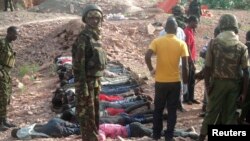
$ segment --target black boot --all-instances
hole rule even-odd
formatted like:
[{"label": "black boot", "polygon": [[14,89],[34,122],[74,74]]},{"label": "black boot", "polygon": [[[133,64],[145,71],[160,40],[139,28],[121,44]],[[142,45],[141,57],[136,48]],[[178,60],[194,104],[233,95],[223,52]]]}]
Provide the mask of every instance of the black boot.
[{"label": "black boot", "polygon": [[3,119],[3,123],[6,127],[13,128],[11,127],[15,127],[17,126],[13,124],[8,122],[6,118]]},{"label": "black boot", "polygon": [[0,132],[8,130],[9,128],[5,126],[3,121],[5,120],[2,118],[0,118]]},{"label": "black boot", "polygon": [[199,135],[199,137],[197,141],[204,141],[206,137],[206,135]]}]

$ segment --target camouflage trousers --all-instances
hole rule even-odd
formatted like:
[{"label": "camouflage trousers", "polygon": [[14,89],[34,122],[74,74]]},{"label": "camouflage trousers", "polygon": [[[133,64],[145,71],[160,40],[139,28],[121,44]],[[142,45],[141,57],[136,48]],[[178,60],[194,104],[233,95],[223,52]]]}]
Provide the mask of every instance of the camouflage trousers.
[{"label": "camouflage trousers", "polygon": [[5,72],[0,70],[2,75],[1,77],[0,75],[0,118],[6,118],[7,116],[7,106],[10,102],[10,97],[12,90],[12,85],[10,79],[10,77],[8,73],[3,73]]},{"label": "camouflage trousers", "polygon": [[216,79],[211,83],[212,88],[210,94],[208,94],[208,101],[209,101],[207,105],[207,114],[204,119],[202,125],[200,133],[203,135],[207,135],[207,129],[208,125],[221,124],[236,124],[237,122],[237,114],[236,112],[237,106],[236,102],[239,95],[240,89],[240,80],[224,80]]},{"label": "camouflage trousers", "polygon": [[12,12],[13,10],[13,0],[4,0],[5,8],[4,10],[8,11],[7,10],[9,6]]},{"label": "camouflage trousers", "polygon": [[85,86],[76,86],[77,102],[76,108],[76,112],[81,129],[82,139],[84,141],[98,141],[99,118],[99,98],[100,86],[100,82],[99,78],[87,78],[87,82],[84,84],[80,84]]}]

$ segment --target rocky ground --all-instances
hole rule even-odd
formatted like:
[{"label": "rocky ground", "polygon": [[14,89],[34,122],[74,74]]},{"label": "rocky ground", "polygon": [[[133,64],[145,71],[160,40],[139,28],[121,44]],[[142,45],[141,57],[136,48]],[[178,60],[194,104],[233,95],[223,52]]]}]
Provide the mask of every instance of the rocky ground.
[{"label": "rocky ground", "polygon": [[[6,27],[13,25],[17,25],[20,29],[20,37],[14,44],[14,49],[17,53],[17,59],[16,66],[13,72],[13,93],[8,115],[11,121],[22,127],[29,124],[36,123],[43,123],[56,116],[50,109],[52,96],[52,92],[58,87],[58,79],[54,70],[53,59],[58,55],[70,55],[71,47],[75,37],[83,26],[79,16],[62,13],[52,13],[44,7],[46,13],[41,13],[24,11],[8,12],[0,12],[0,36],[5,36]],[[126,66],[137,73],[142,78],[146,77],[149,79],[144,86],[146,94],[153,96],[153,79],[149,75],[144,62],[144,54],[150,42],[157,36],[162,27],[160,26],[153,26],[153,23],[164,23],[168,15],[155,8],[153,3],[146,0],[134,1],[130,0],[126,6],[116,1],[111,1],[99,2],[103,9],[110,9],[105,11],[106,16],[111,13],[122,12],[129,20],[106,20],[103,24],[103,44],[108,53],[110,60],[118,60]],[[198,52],[209,40],[213,34],[213,29],[216,25],[221,14],[226,13],[233,13],[237,16],[241,24],[240,39],[245,43],[245,32],[250,29],[250,22],[248,19],[248,11],[233,11],[211,10],[213,17],[202,17],[196,34],[197,46]],[[188,112],[178,113],[177,127],[186,129],[192,126],[199,132],[202,120],[198,115],[202,105],[184,105]],[[203,82],[199,82],[196,86],[195,91],[196,98],[201,101],[203,96]],[[69,136],[71,137],[56,139],[33,139],[39,141],[64,141],[81,140],[76,136]],[[0,141],[10,141],[14,140],[10,135],[10,130],[0,133]],[[128,139],[130,140],[151,141],[150,137]],[[202,64],[200,60],[196,65],[199,69]],[[192,139],[185,139],[179,138],[176,140],[187,141]],[[150,127],[153,125],[149,124],[146,126]],[[134,7],[138,7],[133,12]],[[115,3],[116,6],[110,6]],[[121,7],[127,7],[122,9]]]}]

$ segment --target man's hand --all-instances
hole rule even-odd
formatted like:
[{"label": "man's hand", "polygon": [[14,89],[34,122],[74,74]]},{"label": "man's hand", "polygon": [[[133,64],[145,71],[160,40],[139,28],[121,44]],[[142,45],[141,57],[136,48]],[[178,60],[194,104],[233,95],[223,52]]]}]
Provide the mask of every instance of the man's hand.
[{"label": "man's hand", "polygon": [[191,64],[191,68],[195,73],[196,68],[194,62],[192,62]]},{"label": "man's hand", "polygon": [[206,85],[206,87],[207,95],[210,96],[212,90],[212,86],[208,85]]},{"label": "man's hand", "polygon": [[186,94],[188,91],[188,85],[187,84],[183,84],[182,87],[182,91],[181,92],[182,94]]},{"label": "man's hand", "polygon": [[196,69],[194,62],[191,57],[189,57],[188,62],[190,66],[190,69],[195,71]]}]

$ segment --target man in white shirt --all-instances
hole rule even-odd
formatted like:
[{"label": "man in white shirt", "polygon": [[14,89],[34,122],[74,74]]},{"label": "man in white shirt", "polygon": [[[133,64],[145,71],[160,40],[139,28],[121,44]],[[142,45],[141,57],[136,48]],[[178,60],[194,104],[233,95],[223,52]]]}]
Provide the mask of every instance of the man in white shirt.
[{"label": "man in white shirt", "polygon": [[[186,36],[182,28],[178,27],[177,28],[177,33],[176,34],[177,38],[182,40],[185,41],[186,37]],[[159,36],[163,36],[167,34],[164,28],[161,32],[160,30]]]}]

